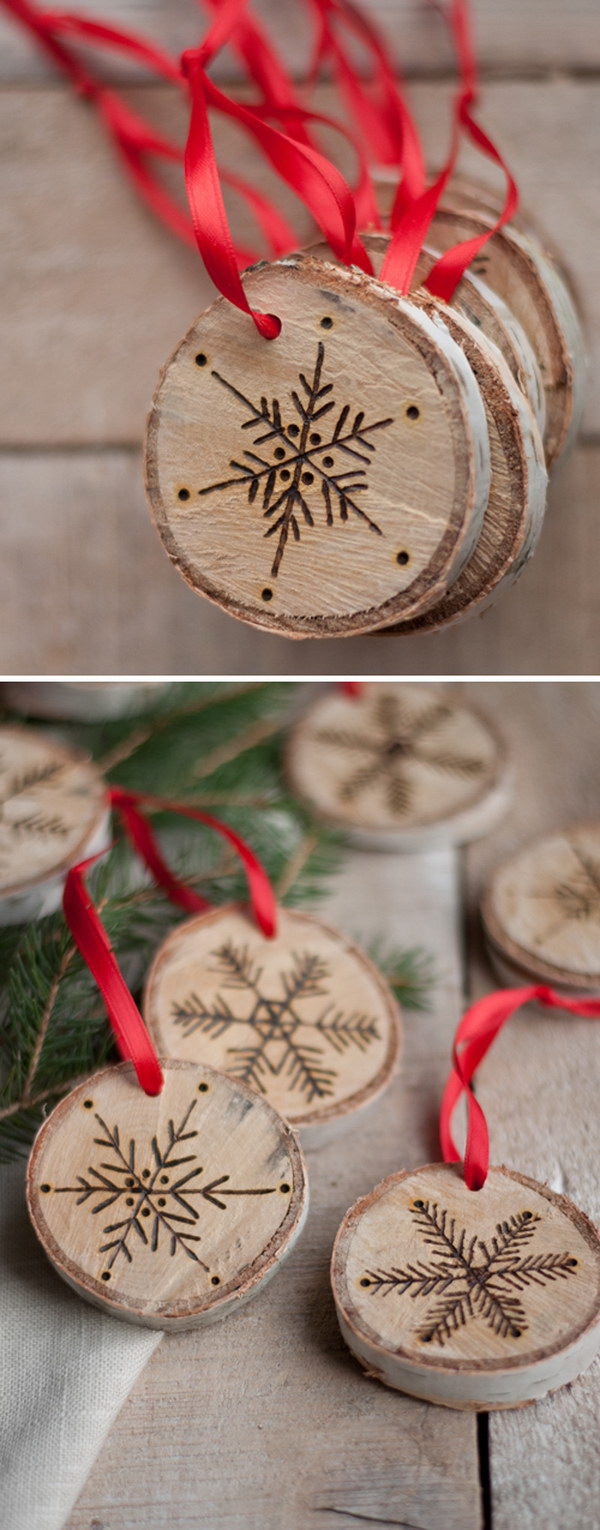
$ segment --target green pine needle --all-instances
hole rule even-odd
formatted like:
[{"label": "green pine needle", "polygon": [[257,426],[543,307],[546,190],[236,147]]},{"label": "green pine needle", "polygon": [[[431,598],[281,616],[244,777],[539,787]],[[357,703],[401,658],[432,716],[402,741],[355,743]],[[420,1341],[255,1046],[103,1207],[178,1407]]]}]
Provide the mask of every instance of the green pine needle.
[{"label": "green pine needle", "polygon": [[431,956],[423,947],[413,947],[408,949],[392,948],[377,940],[366,947],[367,954],[382,973],[403,1008],[426,1013],[430,1008],[431,990],[436,981],[435,965]]}]

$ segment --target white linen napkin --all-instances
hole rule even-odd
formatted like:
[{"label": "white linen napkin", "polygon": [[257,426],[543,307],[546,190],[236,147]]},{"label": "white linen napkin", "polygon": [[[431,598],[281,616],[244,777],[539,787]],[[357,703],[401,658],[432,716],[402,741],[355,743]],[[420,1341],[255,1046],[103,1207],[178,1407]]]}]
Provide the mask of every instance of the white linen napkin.
[{"label": "white linen napkin", "polygon": [[25,1202],[24,1163],[0,1167],[0,1522],[3,1530],[62,1530],[109,1430],[137,1378],[162,1337],[160,1333],[130,1326],[96,1310],[76,1296],[51,1268],[31,1228]]}]

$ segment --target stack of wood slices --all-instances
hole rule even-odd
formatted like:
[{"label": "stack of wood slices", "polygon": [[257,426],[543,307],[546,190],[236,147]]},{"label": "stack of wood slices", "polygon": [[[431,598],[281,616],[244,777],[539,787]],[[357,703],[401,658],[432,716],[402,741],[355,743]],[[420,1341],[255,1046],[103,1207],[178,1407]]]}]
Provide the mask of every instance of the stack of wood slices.
[{"label": "stack of wood slices", "polygon": [[[545,514],[547,474],[574,439],[581,411],[585,370],[581,332],[572,295],[560,268],[524,219],[493,234],[456,290],[451,305],[431,296],[422,285],[439,252],[493,227],[496,215],[493,192],[457,177],[431,225],[407,298],[378,278],[390,235],[376,231],[363,236],[376,275],[340,265],[325,244],[247,270],[242,281],[251,307],[281,316],[280,337],[263,341],[247,316],[220,297],[193,325],[162,372],[150,414],[146,450],[148,495],[153,518],[170,557],[191,587],[244,621],[298,638],[432,630],[479,612],[516,579],[536,546]],[[377,181],[383,216],[392,202],[392,184]]]}]

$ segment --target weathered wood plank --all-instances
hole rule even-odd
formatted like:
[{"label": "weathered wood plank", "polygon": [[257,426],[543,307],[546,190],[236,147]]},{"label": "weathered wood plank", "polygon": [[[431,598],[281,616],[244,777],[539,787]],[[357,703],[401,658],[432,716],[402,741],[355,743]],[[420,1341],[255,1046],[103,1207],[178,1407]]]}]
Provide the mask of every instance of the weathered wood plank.
[{"label": "weathered wood plank", "polygon": [[[587,69],[600,65],[600,20],[595,0],[577,0],[566,9],[558,0],[529,0],[526,6],[512,0],[499,7],[494,0],[473,0],[473,18],[481,66],[495,70],[583,67]],[[448,67],[451,57],[448,41],[435,14],[420,0],[363,0],[363,7],[383,29],[396,62],[409,72]],[[188,0],[106,0],[101,9],[104,18],[152,37],[176,53],[195,43],[205,27],[204,15],[196,13]],[[306,67],[312,30],[309,15],[300,0],[282,5],[275,0],[256,0],[255,13],[264,21],[291,70],[300,75]],[[14,24],[3,16],[0,21],[0,73],[6,78],[37,78],[49,70]],[[217,63],[214,71],[223,77],[238,67],[229,51]],[[96,0],[81,0],[77,9],[95,16],[99,13]]]},{"label": "weathered wood plank", "polygon": [[[8,445],[138,442],[159,369],[193,319],[210,299],[211,289],[199,259],[164,230],[140,204],[91,110],[59,85],[29,90],[10,88],[0,92],[0,140],[4,144],[0,188],[9,231],[0,254],[0,283],[5,296],[0,332],[3,365],[0,383],[0,441]],[[525,202],[543,223],[572,270],[586,307],[586,332],[593,359],[600,355],[600,202],[589,197],[586,188],[596,182],[596,145],[600,136],[600,88],[590,81],[554,78],[550,81],[488,84],[484,94],[484,119],[501,142],[519,177]],[[228,127],[218,133],[224,161],[277,195],[280,205],[294,218],[299,240],[310,236],[310,222],[293,195],[257,162],[254,150]],[[414,87],[414,101],[430,158],[440,161],[448,138],[449,86],[424,84]],[[130,95],[161,126],[184,135],[184,110],[167,87],[136,88]],[[600,431],[600,370],[598,366],[590,384],[584,426],[588,432]],[[232,207],[233,227],[240,241],[259,249],[256,232],[239,203]],[[320,105],[331,106],[331,93],[326,88],[319,93]],[[465,165],[482,169],[472,154],[465,154]],[[338,134],[331,152],[341,152]]]},{"label": "weathered wood plank", "polygon": [[145,508],[139,455],[125,451],[0,453],[0,529],[3,551],[0,567],[0,671],[10,674],[238,674],[511,674],[597,674],[600,669],[600,596],[596,574],[600,448],[582,445],[556,477],[540,546],[518,583],[480,618],[440,634],[297,642],[250,629],[191,592],[170,565],[154,533]]},{"label": "weathered wood plank", "polygon": [[141,1378],[105,1446],[68,1525],[68,1530],[90,1530],[90,1524],[119,1524],[119,1530],[163,1530],[166,1517],[173,1530],[280,1530],[326,1530],[333,1525],[346,1530],[366,1519],[375,1529],[391,1524],[428,1530],[477,1530],[481,1521],[475,1419],[431,1408],[366,1381],[344,1347],[337,1328],[329,1287],[328,1263],[334,1232],[348,1204],[396,1166],[419,1163],[436,1154],[436,1110],[460,1000],[461,978],[453,852],[435,852],[420,858],[353,853],[348,859],[323,912],[334,923],[364,941],[377,935],[399,944],[423,943],[435,956],[439,980],[430,1014],[406,1016],[406,1051],[401,1074],[358,1131],[308,1155],[312,1205],[305,1234],[276,1281],[246,1311],[205,1332],[168,1337]]},{"label": "weathered wood plank", "polygon": [[[481,1069],[477,1092],[490,1121],[492,1162],[503,1162],[566,1193],[597,1223],[600,1218],[600,1195],[597,1172],[598,1029],[595,1022],[529,1010],[511,1020]],[[519,686],[502,684],[493,688],[473,687],[484,702],[499,714],[510,737],[520,773],[511,818],[495,835],[468,850],[468,867],[472,918],[471,981],[474,993],[488,989],[494,981],[481,950],[477,920],[478,896],[487,871],[522,843],[573,820],[599,816],[600,808],[597,761],[600,742],[600,687],[592,684],[577,685]],[[562,1530],[569,1525],[595,1530],[600,1483],[597,1443],[600,1420],[600,1373],[597,1363],[578,1381],[538,1406],[490,1418],[490,1453],[494,1530],[532,1530],[543,1522],[547,1530]]]}]

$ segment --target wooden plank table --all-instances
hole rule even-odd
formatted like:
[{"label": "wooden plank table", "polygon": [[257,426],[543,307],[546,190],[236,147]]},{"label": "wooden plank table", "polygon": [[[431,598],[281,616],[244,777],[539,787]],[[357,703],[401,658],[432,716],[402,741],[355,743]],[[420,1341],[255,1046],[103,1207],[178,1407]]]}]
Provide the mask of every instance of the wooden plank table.
[{"label": "wooden plank table", "polygon": [[[198,258],[175,241],[138,202],[92,112],[60,82],[5,16],[0,18],[0,133],[4,147],[0,175],[8,231],[0,252],[0,281],[5,298],[0,325],[0,529],[4,554],[0,571],[0,671],[19,673],[216,673],[596,674],[599,670],[599,601],[595,554],[600,462],[600,206],[593,196],[600,136],[600,10],[595,1],[515,0],[473,0],[484,81],[483,116],[518,174],[523,196],[571,268],[584,305],[591,366],[583,439],[556,479],[540,547],[517,585],[485,616],[439,635],[296,643],[244,627],[187,590],[158,543],[144,505],[139,456],[146,412],[160,366],[212,292]],[[440,162],[447,148],[451,82],[448,45],[432,9],[419,0],[370,0],[410,75],[411,98],[431,160]],[[178,47],[193,40],[196,18],[189,0],[107,0],[106,13]],[[294,198],[257,163],[247,144],[219,125],[218,138],[224,161],[275,192],[282,208],[296,220],[299,240],[311,231]],[[301,63],[307,32],[300,0],[259,0],[293,69]],[[170,87],[137,83],[127,94],[160,126],[184,134],[184,111]],[[256,232],[238,206],[231,204],[234,228],[241,241],[256,245]],[[332,106],[331,90],[323,85],[317,103]],[[482,166],[467,152],[464,168]],[[226,74],[234,67],[228,53],[221,64]]]},{"label": "wooden plank table", "polygon": [[[422,944],[432,953],[438,973],[429,1014],[406,1014],[406,1046],[401,1074],[358,1129],[308,1157],[313,1202],[304,1236],[279,1278],[242,1313],[207,1331],[164,1338],[107,1439],[66,1530],[251,1530],[348,1530],[359,1525],[418,1530],[595,1530],[600,1486],[597,1439],[600,1408],[600,1368],[597,1363],[582,1379],[536,1407],[484,1418],[428,1406],[365,1380],[339,1338],[328,1283],[328,1261],[334,1232],[347,1205],[391,1170],[437,1158],[437,1113],[454,1029],[465,1000],[493,983],[480,951],[477,912],[483,877],[494,864],[528,838],[559,824],[599,813],[600,687],[592,684],[452,685],[487,710],[508,737],[518,772],[512,810],[493,835],[463,853],[440,851],[415,856],[349,852],[323,912],[365,942],[375,936],[400,945]],[[481,1070],[479,1091],[490,1120],[492,1156],[567,1191],[587,1213],[600,1219],[597,1159],[598,1034],[593,1022],[525,1013],[514,1018]]]}]

